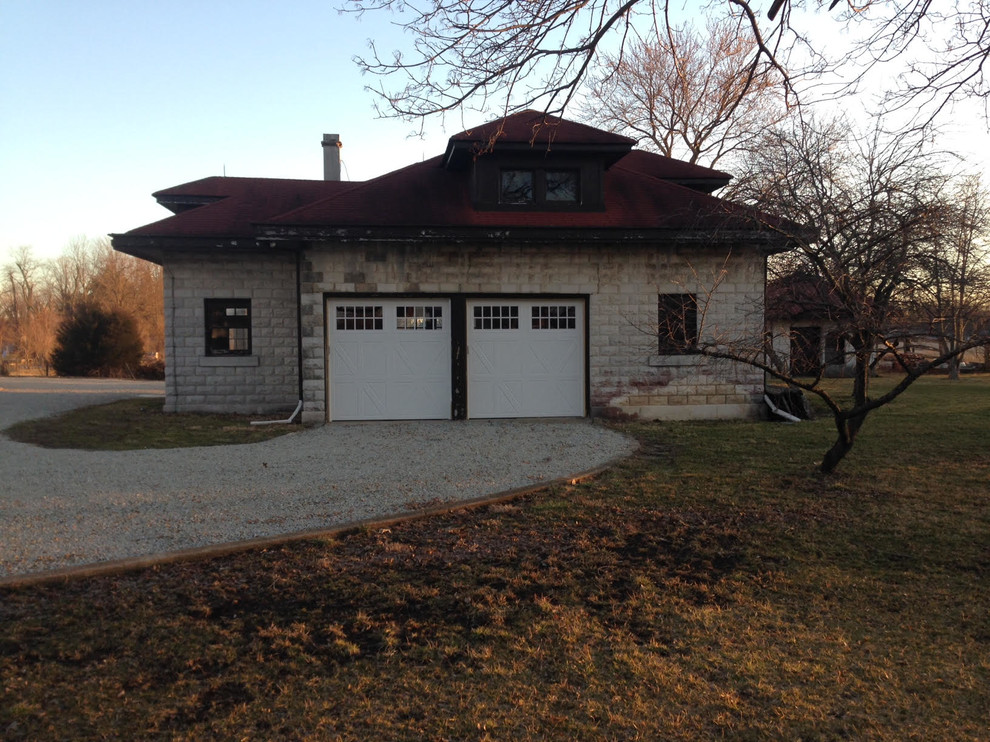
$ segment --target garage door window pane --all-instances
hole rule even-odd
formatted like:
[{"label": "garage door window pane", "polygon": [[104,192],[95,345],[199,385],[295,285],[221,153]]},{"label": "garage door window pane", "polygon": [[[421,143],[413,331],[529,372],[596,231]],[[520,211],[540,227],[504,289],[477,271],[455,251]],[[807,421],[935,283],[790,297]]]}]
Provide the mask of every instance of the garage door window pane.
[{"label": "garage door window pane", "polygon": [[336,330],[383,330],[383,306],[337,306],[335,310]]},{"label": "garage door window pane", "polygon": [[546,329],[550,330],[563,329],[576,329],[576,307],[572,305],[551,305],[549,306],[532,306],[532,329]]},{"label": "garage door window pane", "polygon": [[519,306],[485,305],[483,306],[475,306],[473,311],[474,321],[474,329],[519,329]]},{"label": "garage door window pane", "polygon": [[398,306],[396,310],[396,326],[398,330],[442,330],[442,306]]}]

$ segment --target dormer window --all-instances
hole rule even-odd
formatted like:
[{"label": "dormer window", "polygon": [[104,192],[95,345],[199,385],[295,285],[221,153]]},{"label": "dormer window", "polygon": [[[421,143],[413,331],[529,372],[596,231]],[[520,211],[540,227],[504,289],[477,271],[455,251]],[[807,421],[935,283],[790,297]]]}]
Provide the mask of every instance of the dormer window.
[{"label": "dormer window", "polygon": [[500,174],[499,202],[504,205],[530,205],[541,204],[564,205],[576,205],[580,202],[579,173],[578,169],[501,169]]},{"label": "dormer window", "polygon": [[504,204],[530,204],[535,202],[534,183],[534,170],[509,169],[501,171],[501,181],[500,202]]},{"label": "dormer window", "polygon": [[575,203],[579,202],[578,170],[546,170],[545,175],[545,197],[548,202],[569,203]]}]

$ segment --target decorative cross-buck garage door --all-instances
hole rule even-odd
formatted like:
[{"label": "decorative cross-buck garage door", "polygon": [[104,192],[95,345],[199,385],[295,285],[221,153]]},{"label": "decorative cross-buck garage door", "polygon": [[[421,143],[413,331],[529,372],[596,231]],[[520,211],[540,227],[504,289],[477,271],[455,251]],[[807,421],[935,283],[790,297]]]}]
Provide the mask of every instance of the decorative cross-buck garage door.
[{"label": "decorative cross-buck garage door", "polygon": [[538,301],[487,299],[467,301],[468,370],[467,375],[468,416],[472,418],[563,416],[583,416],[585,412],[585,358],[584,303],[576,300],[551,299]]},{"label": "decorative cross-buck garage door", "polygon": [[451,417],[451,345],[449,323],[450,301],[439,299],[389,299],[371,298],[351,300],[329,298],[327,304],[329,363],[329,419],[336,420],[443,419]]}]

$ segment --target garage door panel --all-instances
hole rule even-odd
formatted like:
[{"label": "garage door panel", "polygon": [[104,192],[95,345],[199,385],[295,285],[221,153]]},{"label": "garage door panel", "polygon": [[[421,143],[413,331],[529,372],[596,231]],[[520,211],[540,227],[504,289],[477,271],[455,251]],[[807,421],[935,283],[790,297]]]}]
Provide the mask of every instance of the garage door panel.
[{"label": "garage door panel", "polygon": [[584,306],[582,302],[561,300],[511,302],[498,300],[468,302],[468,413],[470,417],[481,418],[541,416],[583,416],[585,412],[585,379]]},{"label": "garage door panel", "polygon": [[525,402],[527,407],[534,407],[539,406],[546,410],[546,414],[552,414],[565,415],[570,414],[573,406],[571,396],[566,388],[563,388],[558,379],[527,382]]},{"label": "garage door panel", "polygon": [[547,376],[572,378],[578,376],[583,376],[583,358],[579,348],[574,341],[542,343],[538,349],[534,347],[532,342],[520,351],[520,372],[528,376]]},{"label": "garage door panel", "polygon": [[473,378],[480,378],[493,377],[505,371],[500,365],[500,359],[503,364],[507,362],[502,359],[498,351],[498,344],[489,342],[477,342],[469,347],[469,356],[473,369]]},{"label": "garage door panel", "polygon": [[422,419],[419,411],[425,406],[431,409],[446,409],[446,414],[442,417],[449,417],[449,392],[439,392],[434,384],[417,381],[400,382],[391,382],[388,389],[390,395],[388,407],[393,419]]},{"label": "garage door panel", "polygon": [[432,343],[428,344],[411,342],[403,342],[394,346],[390,372],[401,377],[419,377],[424,375],[434,378],[441,376],[449,379],[450,369],[450,352],[449,343]]},{"label": "garage door panel", "polygon": [[487,410],[491,412],[486,415],[473,415],[477,417],[519,417],[524,415],[525,402],[522,383],[517,381],[476,381],[470,388],[471,409]]},{"label": "garage door panel", "polygon": [[[329,298],[327,302],[328,378],[329,417],[336,420],[389,419],[449,419],[453,391],[449,301],[440,299],[390,299],[375,297],[352,299]],[[472,417],[584,416],[586,391],[585,304],[564,299],[515,301],[498,298],[490,301],[470,300],[466,302],[467,377],[464,381],[467,393],[468,416]]]},{"label": "garage door panel", "polygon": [[334,411],[341,419],[358,419],[360,390],[357,384],[340,383],[336,389],[333,397]]},{"label": "garage door panel", "polygon": [[386,384],[382,382],[376,383],[366,383],[361,386],[358,395],[358,407],[357,412],[361,419],[372,419],[381,416],[386,410],[387,395]]},{"label": "garage door panel", "polygon": [[351,300],[330,298],[327,303],[328,329],[330,418],[336,420],[412,419],[446,419],[451,415],[451,388],[450,335],[445,320],[449,315],[449,301],[428,299],[422,300],[372,298]]},{"label": "garage door panel", "polygon": [[357,344],[338,341],[332,347],[331,352],[333,365],[342,376],[356,376],[360,367],[359,349]]}]

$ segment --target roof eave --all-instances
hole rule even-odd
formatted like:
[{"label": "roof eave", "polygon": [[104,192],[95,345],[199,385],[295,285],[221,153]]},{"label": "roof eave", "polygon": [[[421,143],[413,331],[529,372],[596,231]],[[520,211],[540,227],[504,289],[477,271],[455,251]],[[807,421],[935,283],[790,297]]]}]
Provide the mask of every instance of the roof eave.
[{"label": "roof eave", "polygon": [[119,234],[111,234],[111,244],[115,250],[161,265],[166,252],[180,250],[203,251],[212,251],[216,250],[250,252],[284,251],[293,249],[297,246],[283,240],[276,240],[251,237],[187,237]]},{"label": "roof eave", "polygon": [[261,225],[258,232],[263,241],[339,242],[344,243],[379,241],[415,243],[466,242],[548,244],[595,244],[623,242],[629,244],[642,244],[654,242],[717,246],[722,249],[727,245],[748,245],[767,255],[786,251],[792,248],[790,242],[778,234],[764,231],[744,230],[722,230],[715,234],[703,229],[665,228],[587,228],[470,226],[460,227],[412,226],[400,227],[284,225]]}]

